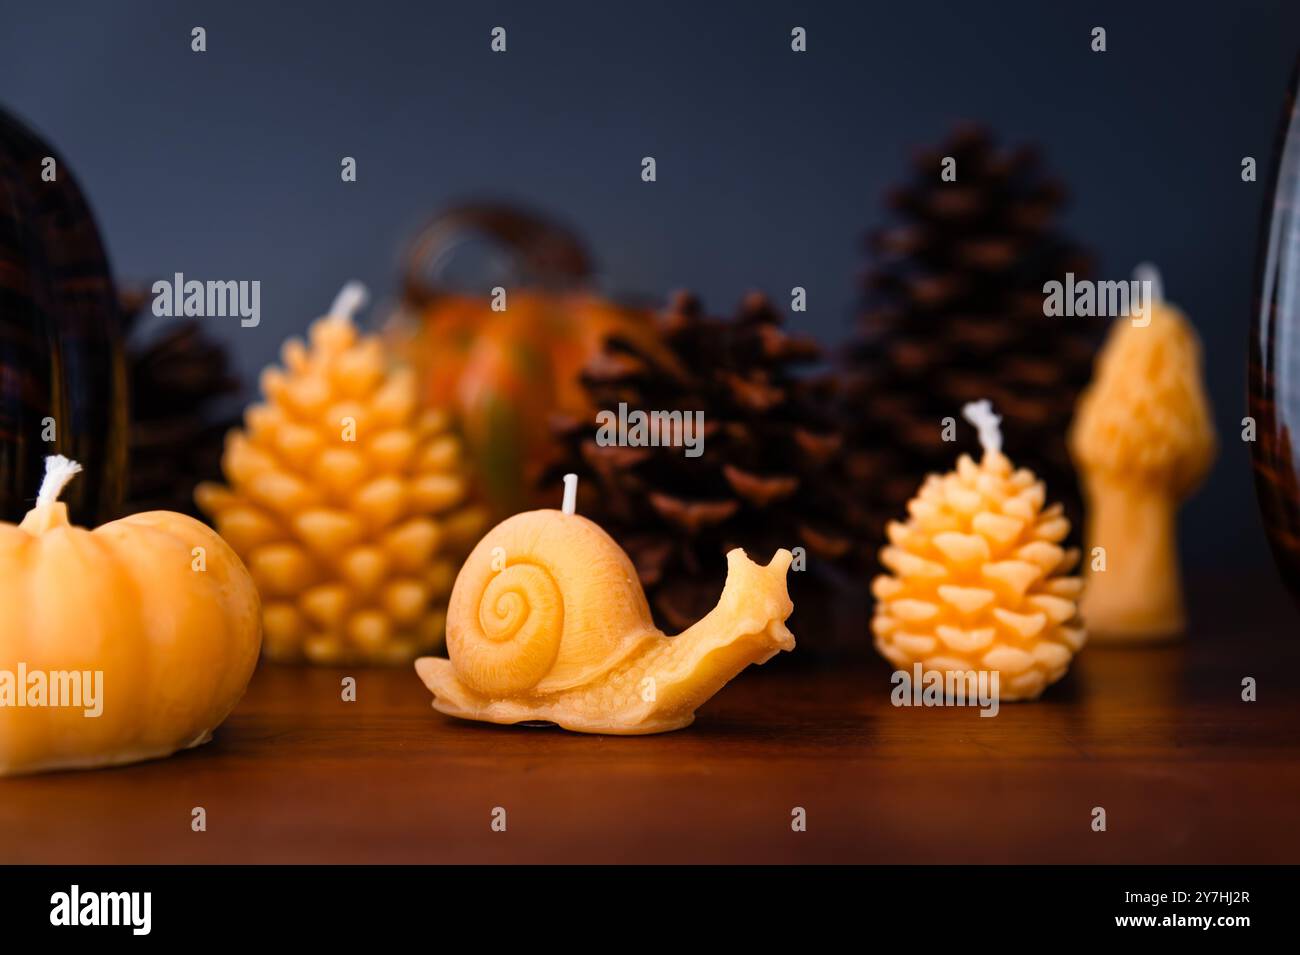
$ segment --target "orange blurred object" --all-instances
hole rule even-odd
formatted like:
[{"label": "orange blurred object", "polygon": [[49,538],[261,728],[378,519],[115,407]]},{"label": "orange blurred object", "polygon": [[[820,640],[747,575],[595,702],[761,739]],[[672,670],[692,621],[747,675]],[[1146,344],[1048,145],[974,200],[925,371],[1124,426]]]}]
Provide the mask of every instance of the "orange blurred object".
[{"label": "orange blurred object", "polygon": [[[453,409],[474,462],[482,498],[502,517],[537,503],[535,486],[554,455],[551,416],[595,417],[581,382],[582,369],[609,337],[618,337],[645,351],[657,349],[658,334],[649,312],[616,304],[590,290],[588,257],[577,239],[556,225],[509,206],[471,205],[453,209],[433,221],[411,246],[402,308],[389,328],[398,351],[418,372],[422,397],[432,407]],[[482,291],[468,292],[443,288],[438,277],[426,277],[468,235],[479,235],[506,251],[509,274]]]}]

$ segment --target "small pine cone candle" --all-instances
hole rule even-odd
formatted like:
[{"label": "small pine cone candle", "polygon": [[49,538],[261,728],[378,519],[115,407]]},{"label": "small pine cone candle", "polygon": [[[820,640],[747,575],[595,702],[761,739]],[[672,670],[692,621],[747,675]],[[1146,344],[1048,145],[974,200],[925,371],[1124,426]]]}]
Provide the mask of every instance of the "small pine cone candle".
[{"label": "small pine cone candle", "polygon": [[876,649],[896,667],[910,671],[919,663],[924,672],[997,674],[997,694],[1001,700],[1033,699],[1062,676],[1087,637],[1076,611],[1083,581],[1068,574],[1080,555],[1061,546],[1070,529],[1059,503],[1044,509],[1045,485],[1028,469],[1016,469],[1002,452],[998,422],[986,401],[966,405],[964,415],[978,427],[984,452],[980,464],[961,454],[955,472],[929,476],[908,506],[909,520],[888,525],[889,544],[881,551],[881,563],[891,572],[877,577],[873,584],[876,607],[873,625]]},{"label": "small pine cone candle", "polygon": [[465,504],[467,482],[462,471],[461,447],[442,412],[420,409],[414,376],[406,367],[391,368],[379,338],[359,334],[350,316],[364,302],[365,290],[354,283],[341,292],[330,313],[309,328],[310,345],[292,338],[283,347],[284,368],[267,368],[260,381],[265,401],[248,408],[244,430],[229,433],[222,463],[229,487],[204,482],[196,491],[196,501],[246,564],[261,592],[265,654],[272,659],[320,663],[403,663],[441,646],[447,601],[461,558],[482,530],[484,514]]}]

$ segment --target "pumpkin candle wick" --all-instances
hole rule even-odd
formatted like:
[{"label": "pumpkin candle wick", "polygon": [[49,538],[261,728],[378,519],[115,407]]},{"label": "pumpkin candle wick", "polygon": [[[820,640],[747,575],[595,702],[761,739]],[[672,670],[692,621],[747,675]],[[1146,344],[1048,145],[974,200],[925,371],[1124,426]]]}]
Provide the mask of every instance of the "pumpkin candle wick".
[{"label": "pumpkin candle wick", "polygon": [[974,402],[970,402],[963,406],[962,415],[977,428],[979,441],[985,456],[1001,454],[1002,438],[1000,427],[1001,417],[995,414],[990,401],[985,399]]},{"label": "pumpkin candle wick", "polygon": [[82,468],[80,464],[62,455],[50,455],[45,458],[45,474],[34,505],[18,526],[29,533],[35,535],[68,525],[67,507],[57,499],[67,484]]},{"label": "pumpkin candle wick", "polygon": [[333,302],[329,313],[332,318],[346,322],[351,322],[355,314],[366,305],[369,299],[369,294],[365,285],[358,280],[351,280],[345,284],[336,296]]},{"label": "pumpkin candle wick", "polygon": [[74,476],[83,469],[80,464],[62,455],[50,455],[45,458],[45,475],[39,490],[35,505],[38,508],[55,503],[64,488]]},{"label": "pumpkin candle wick", "polygon": [[569,515],[575,514],[576,510],[576,494],[578,478],[575,473],[564,474],[563,480],[564,486],[562,506],[562,513]]}]

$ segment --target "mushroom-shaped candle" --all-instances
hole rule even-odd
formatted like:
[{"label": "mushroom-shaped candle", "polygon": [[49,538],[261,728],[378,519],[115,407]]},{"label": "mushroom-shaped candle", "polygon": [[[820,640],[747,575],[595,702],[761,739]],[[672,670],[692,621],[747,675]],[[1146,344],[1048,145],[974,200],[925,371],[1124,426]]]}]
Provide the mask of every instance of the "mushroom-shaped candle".
[{"label": "mushroom-shaped candle", "polygon": [[663,732],[690,725],[696,709],[751,663],[762,663],[780,651],[794,649],[794,638],[784,623],[793,609],[785,584],[792,552],[780,549],[767,566],[756,565],[738,548],[727,554],[728,574],[719,605],[693,626],[671,639],[655,628],[636,571],[626,553],[598,525],[574,513],[575,475],[567,475],[564,508],[520,513],[497,525],[474,549],[455,581],[447,616],[447,659],[427,657],[416,660],[416,672],[435,696],[434,708],[452,716],[498,723],[547,721],[573,731],[626,735]]},{"label": "mushroom-shaped candle", "polygon": [[206,742],[242,696],[256,663],[260,642],[258,595],[247,570],[226,543],[206,525],[185,515],[160,510],[137,514],[88,530],[71,525],[60,492],[81,468],[61,455],[46,458],[46,476],[34,506],[17,526],[0,522],[0,718],[0,775],[119,764],[163,756]]},{"label": "mushroom-shaped candle", "polygon": [[1200,484],[1214,459],[1215,441],[1210,409],[1202,383],[1200,346],[1194,330],[1180,311],[1160,299],[1158,277],[1151,271],[1139,274],[1154,290],[1144,319],[1117,318],[1097,361],[1094,380],[1081,396],[1068,443],[1081,474],[1087,505],[1085,536],[1087,586],[1083,600],[1083,614],[1091,635],[1099,642],[1127,642],[1175,637],[1184,627],[1184,614],[1176,540],[1176,508]]},{"label": "mushroom-shaped candle", "polygon": [[909,520],[888,524],[889,544],[881,550],[881,562],[891,572],[877,577],[872,587],[876,602],[873,629],[876,649],[898,669],[913,671],[918,664],[926,680],[931,672],[960,678],[964,687],[981,672],[996,674],[999,700],[1032,699],[1064,675],[1074,654],[1084,645],[1086,634],[1076,612],[1082,580],[1069,574],[1079,552],[1061,547],[1070,527],[1059,503],[1045,508],[1045,485],[1026,469],[1016,469],[1001,451],[1000,421],[986,400],[965,405],[964,414],[978,429],[984,456],[978,464],[963,454],[952,473],[930,475],[908,506]]}]

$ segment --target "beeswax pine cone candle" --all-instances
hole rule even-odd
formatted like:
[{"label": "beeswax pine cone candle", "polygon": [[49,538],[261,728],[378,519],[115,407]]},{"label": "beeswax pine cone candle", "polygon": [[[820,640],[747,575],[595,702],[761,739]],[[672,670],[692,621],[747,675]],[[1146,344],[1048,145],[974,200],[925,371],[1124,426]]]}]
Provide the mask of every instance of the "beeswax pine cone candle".
[{"label": "beeswax pine cone candle", "polygon": [[918,662],[925,673],[998,673],[998,699],[1009,701],[1037,698],[1047,686],[1061,678],[1086,638],[1076,602],[1082,589],[1082,579],[1068,575],[1080,555],[1061,546],[1070,529],[1059,503],[1045,508],[1046,487],[1027,469],[1016,469],[1002,452],[998,423],[987,402],[967,404],[963,412],[979,429],[984,452],[979,464],[963,453],[951,473],[929,476],[908,506],[909,520],[887,525],[889,543],[881,552],[881,562],[889,571],[872,582],[876,605],[873,627],[876,649],[897,668],[911,672]]},{"label": "beeswax pine cone candle", "polygon": [[[1209,405],[1202,385],[1200,345],[1194,330],[1183,315],[1155,294],[1146,317],[1117,318],[1097,362],[1094,381],[1082,396],[1070,435],[1070,448],[1082,475],[1087,505],[1085,533],[1088,584],[1083,603],[1084,616],[1096,641],[1127,642],[1168,639],[1179,635],[1185,623],[1176,538],[1176,508],[1201,483],[1213,461],[1216,444]],[[1138,274],[1159,290],[1158,275],[1140,270]]]},{"label": "beeswax pine cone candle", "polygon": [[441,646],[446,602],[461,558],[481,530],[485,515],[467,503],[460,444],[443,412],[420,409],[414,377],[404,366],[391,367],[380,339],[359,333],[350,316],[364,301],[364,289],[354,283],[342,291],[329,315],[311,325],[308,344],[293,338],[283,346],[284,368],[267,368],[260,381],[266,400],[247,409],[244,430],[229,434],[222,463],[229,486],[205,483],[195,491],[198,504],[248,566],[263,598],[265,655],[272,659],[320,663],[403,663]]}]

